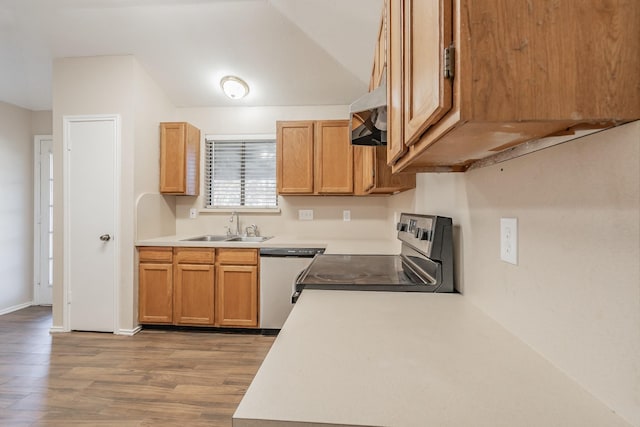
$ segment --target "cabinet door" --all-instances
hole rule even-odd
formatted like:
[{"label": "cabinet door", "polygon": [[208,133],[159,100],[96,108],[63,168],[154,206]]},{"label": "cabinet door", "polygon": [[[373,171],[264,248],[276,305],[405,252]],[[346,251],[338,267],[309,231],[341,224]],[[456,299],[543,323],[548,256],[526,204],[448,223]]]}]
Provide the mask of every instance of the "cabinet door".
[{"label": "cabinet door", "polygon": [[219,265],[217,276],[217,302],[216,313],[218,326],[258,327],[258,266]]},{"label": "cabinet door", "polygon": [[404,142],[404,127],[402,111],[404,107],[403,99],[403,16],[404,0],[387,0],[387,25],[388,31],[387,44],[387,102],[388,106],[387,117],[387,162],[390,166],[406,152],[406,146]]},{"label": "cabinet door", "polygon": [[400,173],[392,174],[391,169],[386,163],[386,150],[382,147],[371,147],[374,148],[372,163],[374,170],[374,179],[371,187],[368,192],[370,194],[393,194],[401,191],[405,191],[416,187],[416,173]]},{"label": "cabinet door", "polygon": [[374,172],[372,158],[372,150],[376,147],[358,146],[353,146],[354,154],[354,195],[367,195],[369,191],[374,184]]},{"label": "cabinet door", "polygon": [[386,62],[386,35],[385,14],[385,10],[383,10],[380,26],[378,32],[377,42],[374,53],[374,60],[369,87],[369,91],[370,91],[376,88],[381,84],[381,80]]},{"label": "cabinet door", "polygon": [[437,122],[445,113],[451,109],[453,92],[452,79],[444,77],[444,49],[452,44],[452,7],[451,0],[426,1],[420,0],[404,0],[403,38],[404,64],[403,76],[404,104],[403,116],[405,144],[410,145],[416,142],[428,127]]},{"label": "cabinet door", "polygon": [[138,319],[140,323],[147,324],[151,323],[158,324],[171,324],[173,320],[172,314],[173,278],[172,276],[173,268],[172,264],[164,263],[139,263],[139,308]]},{"label": "cabinet door", "polygon": [[319,194],[353,194],[353,149],[350,142],[349,120],[316,121],[315,130],[315,192]]},{"label": "cabinet door", "polygon": [[214,265],[192,264],[176,264],[174,280],[175,291],[174,300],[174,324],[199,325],[214,325]]},{"label": "cabinet door", "polygon": [[310,121],[296,121],[294,122],[277,122],[277,186],[278,194],[313,194],[314,166],[314,145],[313,136],[314,123]]},{"label": "cabinet door", "polygon": [[199,195],[199,179],[200,131],[188,123],[178,122],[176,123],[161,123],[160,150],[160,193],[186,195]]}]

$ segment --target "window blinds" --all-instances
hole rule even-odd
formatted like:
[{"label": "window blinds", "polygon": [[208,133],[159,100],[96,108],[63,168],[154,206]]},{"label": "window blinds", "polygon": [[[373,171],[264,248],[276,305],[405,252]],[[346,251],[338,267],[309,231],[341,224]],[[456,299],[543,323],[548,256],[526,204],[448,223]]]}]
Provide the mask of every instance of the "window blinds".
[{"label": "window blinds", "polygon": [[206,207],[211,208],[239,207],[272,208],[277,206],[276,183],[276,145],[274,140],[258,140],[218,141],[207,139],[206,144],[205,178],[206,194]]}]

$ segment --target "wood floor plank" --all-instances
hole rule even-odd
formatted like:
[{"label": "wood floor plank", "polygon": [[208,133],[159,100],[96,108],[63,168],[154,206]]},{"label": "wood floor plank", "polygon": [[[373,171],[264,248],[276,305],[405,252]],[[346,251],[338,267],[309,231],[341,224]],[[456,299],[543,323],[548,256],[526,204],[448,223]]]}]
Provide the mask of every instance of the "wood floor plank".
[{"label": "wood floor plank", "polygon": [[219,333],[214,331],[198,332],[152,329],[143,331],[132,337],[118,336],[111,334],[78,332],[50,335],[51,307],[31,307],[0,317],[0,426],[99,426],[138,427],[149,426],[230,427],[232,415],[272,344],[275,337],[252,334]]}]

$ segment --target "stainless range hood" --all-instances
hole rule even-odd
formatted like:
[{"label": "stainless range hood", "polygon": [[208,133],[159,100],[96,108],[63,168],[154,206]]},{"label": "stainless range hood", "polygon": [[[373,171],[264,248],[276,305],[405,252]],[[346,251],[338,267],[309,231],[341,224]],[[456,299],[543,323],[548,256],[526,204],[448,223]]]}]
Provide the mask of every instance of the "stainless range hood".
[{"label": "stainless range hood", "polygon": [[387,117],[387,101],[386,70],[383,72],[381,85],[373,91],[368,93],[351,104],[350,109],[350,119],[351,141],[352,145],[362,145],[373,146],[386,145]]}]

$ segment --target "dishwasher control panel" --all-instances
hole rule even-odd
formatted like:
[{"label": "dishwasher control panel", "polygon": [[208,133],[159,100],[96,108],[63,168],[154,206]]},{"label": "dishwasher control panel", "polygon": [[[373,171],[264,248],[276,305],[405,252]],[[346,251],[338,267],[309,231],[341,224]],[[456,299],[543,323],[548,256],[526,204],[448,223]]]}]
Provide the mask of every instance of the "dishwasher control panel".
[{"label": "dishwasher control panel", "polygon": [[324,248],[274,248],[272,247],[268,248],[260,248],[260,257],[292,257],[313,258],[317,254],[323,254],[325,250]]}]

